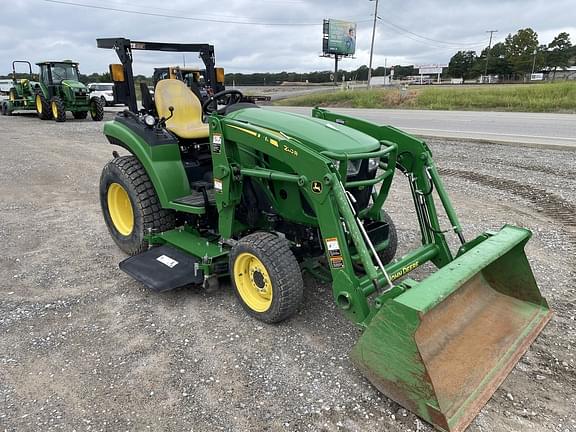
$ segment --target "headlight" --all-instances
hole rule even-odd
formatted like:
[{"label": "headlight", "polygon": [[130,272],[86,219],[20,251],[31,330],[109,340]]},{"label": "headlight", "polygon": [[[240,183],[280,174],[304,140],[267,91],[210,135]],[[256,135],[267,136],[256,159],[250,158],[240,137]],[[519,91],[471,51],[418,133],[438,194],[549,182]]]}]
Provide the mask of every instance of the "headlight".
[{"label": "headlight", "polygon": [[144,121],[147,126],[152,127],[155,125],[156,121],[156,119],[151,115],[147,115],[144,117]]},{"label": "headlight", "polygon": [[372,171],[378,168],[380,160],[380,158],[370,158],[368,161],[368,170],[371,171]]},{"label": "headlight", "polygon": [[360,160],[354,160],[348,161],[347,171],[347,175],[350,176],[356,176],[359,172],[361,167],[362,161],[362,160],[358,159]]},{"label": "headlight", "polygon": [[[358,174],[360,170],[362,162],[362,160],[358,159],[360,160],[350,160],[348,161],[347,170],[347,176],[354,176]],[[333,162],[337,170],[339,170],[340,165],[340,161],[337,160]]]}]

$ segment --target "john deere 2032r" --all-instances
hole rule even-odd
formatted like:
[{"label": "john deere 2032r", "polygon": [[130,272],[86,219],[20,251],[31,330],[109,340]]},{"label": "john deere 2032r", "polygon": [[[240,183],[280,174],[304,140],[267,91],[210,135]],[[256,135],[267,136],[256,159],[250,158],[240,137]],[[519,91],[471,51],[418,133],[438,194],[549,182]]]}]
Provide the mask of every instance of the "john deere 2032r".
[{"label": "john deere 2032r", "polygon": [[[157,292],[192,284],[214,284],[219,278],[228,277],[243,308],[254,317],[271,324],[292,316],[302,299],[304,268],[332,283],[334,302],[363,332],[350,354],[356,365],[380,391],[443,431],[460,431],[465,429],[549,320],[552,314],[538,288],[523,248],[532,234],[526,229],[507,225],[497,232],[485,233],[467,242],[426,143],[390,126],[382,126],[322,109],[312,109],[312,117],[270,111],[242,101],[242,94],[235,90],[220,91],[201,105],[196,96],[179,80],[162,80],[156,87],[154,105],[138,112],[125,111],[103,127],[108,141],[129,151],[129,156],[115,156],[102,171],[100,192],[103,215],[113,239],[130,256],[119,267]],[[410,187],[423,245],[401,258],[393,261],[397,238],[393,223],[384,209],[395,172],[401,171]],[[115,48],[125,65],[115,82],[131,78],[132,46],[143,50],[147,43],[110,39],[97,41],[101,47]],[[438,219],[436,196],[462,246],[454,254],[450,251]],[[430,260],[439,270],[420,282],[404,276]],[[192,46],[170,44],[170,52]],[[159,50],[163,44],[150,44]]]}]

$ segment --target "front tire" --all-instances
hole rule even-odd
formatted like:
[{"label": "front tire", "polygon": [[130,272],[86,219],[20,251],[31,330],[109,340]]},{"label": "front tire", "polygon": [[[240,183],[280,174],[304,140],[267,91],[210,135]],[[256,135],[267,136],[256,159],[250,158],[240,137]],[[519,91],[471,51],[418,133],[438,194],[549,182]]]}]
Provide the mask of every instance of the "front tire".
[{"label": "front tire", "polygon": [[93,121],[99,121],[103,120],[104,116],[104,108],[101,100],[100,99],[95,97],[91,99],[90,104],[90,111],[91,117]]},{"label": "front tire", "polygon": [[66,122],[66,113],[64,104],[61,98],[57,96],[55,96],[51,99],[50,104],[51,108],[52,116],[56,122]]},{"label": "front tire", "polygon": [[286,240],[268,232],[257,232],[240,239],[232,249],[230,255],[230,271],[235,293],[244,309],[255,318],[268,323],[276,323],[286,319],[295,313],[303,298],[303,280],[299,265]]},{"label": "front tire", "polygon": [[49,101],[45,97],[39,90],[35,97],[35,101],[36,109],[38,117],[42,120],[50,120],[52,117],[51,109]]},{"label": "front tire", "polygon": [[122,156],[112,160],[104,167],[100,180],[100,201],[105,222],[112,237],[121,250],[130,255],[135,255],[146,250],[149,246],[144,236],[152,232],[160,232],[173,229],[175,225],[174,213],[170,210],[161,208],[156,192],[144,168],[134,156]]}]

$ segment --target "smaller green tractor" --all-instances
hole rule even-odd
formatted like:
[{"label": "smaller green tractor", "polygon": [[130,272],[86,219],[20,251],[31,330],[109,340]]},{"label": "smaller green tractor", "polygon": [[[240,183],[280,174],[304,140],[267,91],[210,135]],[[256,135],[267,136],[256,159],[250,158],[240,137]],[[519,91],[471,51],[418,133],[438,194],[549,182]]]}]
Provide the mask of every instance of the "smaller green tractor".
[{"label": "smaller green tractor", "polygon": [[[71,111],[75,119],[85,119],[89,112],[93,121],[101,121],[104,116],[104,108],[100,98],[90,98],[90,93],[87,87],[79,80],[78,63],[67,60],[62,61],[49,61],[38,63],[39,71],[38,81],[33,80],[31,64],[26,61],[13,61],[13,86],[9,94],[9,101],[4,103],[2,107],[2,114],[8,115],[17,110],[35,110],[41,120],[53,119],[58,122],[64,122],[66,118],[66,112]],[[15,63],[26,63],[29,67],[29,79],[16,79]]]},{"label": "smaller green tractor", "polygon": [[[35,110],[35,93],[40,84],[34,80],[31,63],[27,61],[12,61],[12,84],[9,90],[8,95],[9,99],[2,102],[1,109],[2,115],[11,115],[13,111],[20,110]],[[28,66],[28,73],[16,73],[16,64],[24,64]]]}]

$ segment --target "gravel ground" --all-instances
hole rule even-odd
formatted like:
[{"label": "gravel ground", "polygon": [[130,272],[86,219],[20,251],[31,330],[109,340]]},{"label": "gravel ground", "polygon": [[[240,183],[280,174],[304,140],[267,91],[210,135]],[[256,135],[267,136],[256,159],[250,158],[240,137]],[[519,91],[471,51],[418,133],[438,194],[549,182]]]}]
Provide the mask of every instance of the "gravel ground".
[{"label": "gravel ground", "polygon": [[[102,124],[86,120],[58,124],[23,115],[0,118],[0,238],[3,246],[0,259],[0,431],[105,431],[182,430],[205,431],[431,431],[430,427],[376,391],[351,363],[347,353],[360,334],[334,307],[329,287],[305,276],[305,299],[297,316],[279,325],[266,325],[246,316],[227,285],[213,294],[197,289],[183,289],[159,295],[148,291],[119,270],[117,264],[124,258],[109,236],[100,215],[97,186],[100,172],[113,150],[101,133]],[[555,317],[470,426],[469,431],[576,431],[575,315],[576,189],[576,152],[435,140],[429,142],[469,238],[482,231],[510,223],[528,227],[535,233],[526,250],[540,286],[555,311]],[[388,207],[398,227],[402,253],[418,244],[414,212],[403,177],[398,176]]]}]

